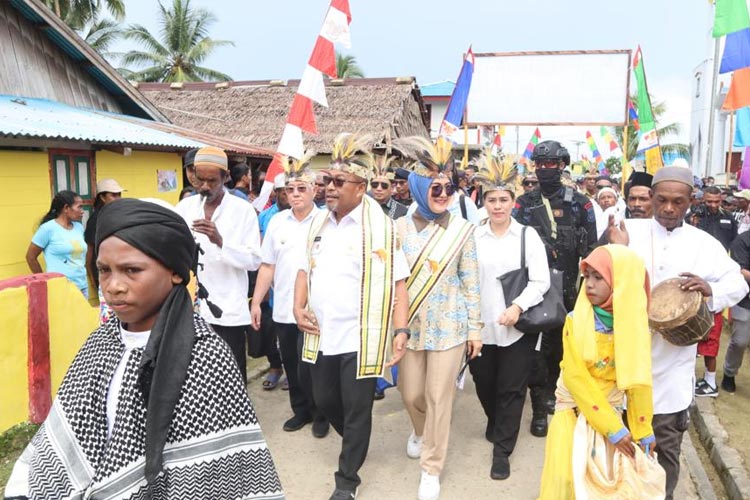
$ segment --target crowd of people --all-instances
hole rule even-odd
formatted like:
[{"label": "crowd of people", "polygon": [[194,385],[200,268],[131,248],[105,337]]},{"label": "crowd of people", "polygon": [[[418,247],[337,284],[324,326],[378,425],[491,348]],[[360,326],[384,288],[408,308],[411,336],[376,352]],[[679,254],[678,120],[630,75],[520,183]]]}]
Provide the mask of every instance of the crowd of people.
[{"label": "crowd of people", "polygon": [[[688,408],[695,397],[736,391],[735,377],[750,342],[750,191],[722,190],[680,166],[662,167],[654,176],[635,171],[624,184],[592,171],[574,181],[568,151],[557,141],[539,142],[523,175],[511,160],[486,151],[462,171],[451,158],[452,144],[415,137],[396,139],[388,150],[373,150],[374,137],[346,132],[335,138],[329,168],[315,172],[309,158],[285,159],[267,208],[258,214],[249,202],[259,194],[252,170],[244,163],[230,165],[225,152],[212,146],[189,152],[183,159],[188,186],[175,207],[121,197],[124,190],[113,178],[99,181],[93,214],[84,232],[80,196],[66,190],[56,194],[26,253],[31,272],[43,272],[37,258],[43,251],[48,271],[62,272],[88,297],[89,276],[108,312],[76,357],[61,386],[49,417],[18,461],[6,489],[6,498],[184,498],[210,491],[210,498],[283,498],[282,487],[247,393],[246,356],[267,357],[271,368],[262,388],[270,390],[281,383],[288,391],[290,418],[283,423],[283,431],[296,432],[311,423],[314,437],[324,439],[331,428],[343,438],[331,500],[355,499],[370,442],[374,404],[389,387],[396,386],[412,427],[404,430],[405,455],[419,461],[418,500],[437,500],[449,446],[455,391],[469,372],[487,422],[483,434],[492,447],[487,463],[492,480],[508,479],[527,392],[533,409],[529,433],[547,440],[539,494],[541,499],[571,499],[602,489],[623,498],[672,498],[680,471],[681,440],[688,424]],[[709,331],[681,345],[649,329],[648,305],[653,287],[677,277],[680,290],[699,295],[714,317]],[[719,385],[715,376],[724,311],[731,308],[732,332]],[[535,309],[556,305],[564,314],[542,328],[533,318]],[[704,377],[695,382],[696,354],[704,357]]]}]

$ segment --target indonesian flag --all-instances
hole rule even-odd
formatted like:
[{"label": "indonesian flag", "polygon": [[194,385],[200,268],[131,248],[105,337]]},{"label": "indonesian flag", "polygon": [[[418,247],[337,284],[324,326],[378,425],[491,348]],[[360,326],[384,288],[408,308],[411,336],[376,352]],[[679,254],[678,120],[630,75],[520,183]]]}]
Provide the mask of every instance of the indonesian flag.
[{"label": "indonesian flag", "polygon": [[351,14],[348,0],[332,0],[293,100],[276,154],[268,168],[263,186],[259,195],[252,204],[259,212],[265,208],[272,190],[274,178],[283,172],[280,160],[281,154],[299,159],[304,153],[303,131],[314,135],[318,133],[313,103],[328,107],[325,89],[324,74],[332,78],[337,78],[335,51],[334,44],[338,43],[349,49],[351,45],[349,25],[351,21]]}]

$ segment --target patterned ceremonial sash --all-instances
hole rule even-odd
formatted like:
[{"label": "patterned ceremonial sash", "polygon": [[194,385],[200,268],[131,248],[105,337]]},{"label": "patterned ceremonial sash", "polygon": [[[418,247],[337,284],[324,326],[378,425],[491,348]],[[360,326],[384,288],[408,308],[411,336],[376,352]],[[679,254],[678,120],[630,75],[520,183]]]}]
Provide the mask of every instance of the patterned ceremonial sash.
[{"label": "patterned ceremonial sash", "polygon": [[[393,305],[394,291],[393,258],[396,240],[392,221],[384,214],[381,207],[366,197],[363,199],[362,234],[362,276],[360,282],[361,305],[359,313],[360,333],[360,345],[358,353],[357,378],[382,377],[386,358]],[[322,235],[329,221],[329,211],[324,210],[313,219],[307,241],[307,255],[309,267],[308,280],[308,309],[310,304],[311,284],[311,276],[316,264],[312,257],[312,250],[316,239]],[[305,333],[302,360],[311,363],[316,363],[320,344],[320,336]]]},{"label": "patterned ceremonial sash", "polygon": [[451,217],[447,229],[443,229],[439,224],[432,224],[431,233],[421,251],[413,263],[410,276],[407,280],[407,287],[409,298],[409,325],[411,323],[426,299],[447,268],[458,255],[469,237],[473,234],[474,226],[460,218]]}]

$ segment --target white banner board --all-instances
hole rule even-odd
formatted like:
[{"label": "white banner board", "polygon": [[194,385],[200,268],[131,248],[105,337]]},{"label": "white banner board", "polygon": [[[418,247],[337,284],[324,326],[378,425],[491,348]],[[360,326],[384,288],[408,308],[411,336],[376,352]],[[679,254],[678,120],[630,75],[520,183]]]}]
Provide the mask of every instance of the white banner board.
[{"label": "white banner board", "polygon": [[631,51],[627,50],[610,51],[523,52],[513,53],[475,53],[475,64],[467,106],[467,120],[470,125],[623,125],[626,120]]}]

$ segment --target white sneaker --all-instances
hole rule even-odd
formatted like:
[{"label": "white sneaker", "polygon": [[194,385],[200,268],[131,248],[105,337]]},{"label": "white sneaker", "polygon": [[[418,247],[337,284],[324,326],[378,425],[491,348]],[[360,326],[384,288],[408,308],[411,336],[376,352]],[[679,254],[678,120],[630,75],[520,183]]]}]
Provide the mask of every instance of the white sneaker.
[{"label": "white sneaker", "polygon": [[414,430],[409,437],[407,443],[406,452],[408,457],[414,459],[419,459],[421,455],[422,445],[422,437],[416,436]]},{"label": "white sneaker", "polygon": [[438,500],[440,493],[440,484],[439,475],[432,475],[422,470],[421,474],[421,478],[418,491],[418,500]]}]

